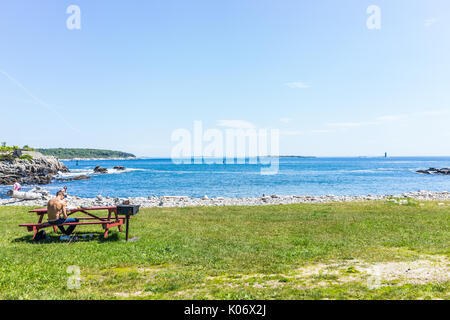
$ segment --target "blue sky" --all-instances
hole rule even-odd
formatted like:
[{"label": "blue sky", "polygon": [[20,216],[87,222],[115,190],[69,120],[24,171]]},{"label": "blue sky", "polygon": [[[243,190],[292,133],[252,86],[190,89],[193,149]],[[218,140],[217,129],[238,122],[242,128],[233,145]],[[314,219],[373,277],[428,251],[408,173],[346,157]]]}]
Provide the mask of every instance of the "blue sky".
[{"label": "blue sky", "polygon": [[[445,0],[370,0],[324,0],[318,1],[268,0],[88,1],[31,1],[15,0],[0,2],[0,107],[1,115],[0,140],[20,146],[27,144],[38,147],[87,147],[123,150],[142,156],[169,156],[172,148],[171,133],[178,128],[192,129],[194,120],[202,120],[205,128],[221,128],[229,119],[250,122],[258,128],[275,128],[280,130],[280,154],[339,156],[381,155],[386,151],[392,155],[450,155],[448,142],[450,135],[450,2]],[[81,8],[81,30],[68,30],[66,8],[73,3]],[[370,30],[366,27],[367,9],[372,4],[381,8],[381,30]]]}]

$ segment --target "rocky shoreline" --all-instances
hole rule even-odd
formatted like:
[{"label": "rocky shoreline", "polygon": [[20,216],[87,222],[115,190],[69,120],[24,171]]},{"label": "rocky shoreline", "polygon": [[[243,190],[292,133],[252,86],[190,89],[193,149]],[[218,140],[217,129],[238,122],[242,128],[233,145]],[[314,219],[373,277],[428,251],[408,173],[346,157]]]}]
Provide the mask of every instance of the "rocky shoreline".
[{"label": "rocky shoreline", "polygon": [[17,181],[21,184],[36,184],[41,185],[46,184],[50,184],[57,174],[69,172],[69,169],[61,162],[57,158],[50,156],[44,156],[37,152],[28,152],[32,155],[32,159],[22,159],[16,158],[12,160],[6,160],[0,161],[0,185],[10,185]]},{"label": "rocky shoreline", "polygon": [[[402,205],[406,199],[413,199],[423,201],[450,201],[450,192],[446,191],[439,192],[425,191],[419,191],[417,192],[411,192],[395,195],[372,195],[350,196],[338,196],[334,195],[318,196],[298,195],[300,196],[280,196],[276,195],[244,198],[235,198],[219,197],[209,198],[206,196],[202,198],[192,198],[185,196],[158,196],[122,198],[104,197],[100,195],[95,198],[86,198],[70,197],[68,200],[68,207],[72,208],[102,206],[115,206],[123,203],[124,201],[129,200],[131,204],[139,205],[144,208],[151,207],[185,207],[208,206],[252,206],[313,203],[350,202],[354,202],[380,200],[396,202]],[[42,191],[43,196],[41,200],[0,199],[0,206],[46,206],[48,199],[53,197]]]}]

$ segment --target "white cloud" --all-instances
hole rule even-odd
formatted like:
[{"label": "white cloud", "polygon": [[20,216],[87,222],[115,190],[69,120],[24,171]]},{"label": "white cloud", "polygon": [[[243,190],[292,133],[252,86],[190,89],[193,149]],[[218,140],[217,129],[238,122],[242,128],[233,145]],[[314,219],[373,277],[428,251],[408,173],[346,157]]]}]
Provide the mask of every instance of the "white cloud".
[{"label": "white cloud", "polygon": [[310,131],[309,132],[309,133],[314,134],[321,134],[334,132],[331,130],[312,130]]},{"label": "white cloud", "polygon": [[291,136],[295,136],[313,134],[323,134],[333,132],[332,130],[308,130],[304,131],[300,130],[283,130],[279,132],[282,135]]},{"label": "white cloud", "polygon": [[381,116],[377,118],[376,119],[376,120],[381,121],[393,121],[397,120],[406,119],[410,117],[410,115],[402,114],[398,114],[400,115],[389,115]]},{"label": "white cloud", "polygon": [[285,83],[286,86],[290,88],[299,89],[306,89],[310,87],[309,85],[303,82],[288,82],[290,83]]},{"label": "white cloud", "polygon": [[449,115],[450,113],[450,109],[443,109],[439,110],[434,110],[419,112],[414,113],[414,115],[421,116],[432,116]]},{"label": "white cloud", "polygon": [[280,122],[287,123],[291,122],[293,119],[291,118],[280,118]]},{"label": "white cloud", "polygon": [[433,110],[420,112],[416,112],[409,114],[386,115],[377,117],[374,121],[352,122],[347,122],[327,123],[326,126],[345,128],[351,128],[367,126],[376,125],[381,125],[388,122],[392,122],[400,120],[410,119],[414,117],[437,116],[450,114],[450,110],[442,109],[444,110]]},{"label": "white cloud", "polygon": [[247,121],[241,120],[218,120],[217,123],[218,126],[231,128],[240,129],[250,129],[255,128],[255,125]]},{"label": "white cloud", "polygon": [[424,23],[425,28],[426,27],[430,27],[437,22],[437,19],[433,18],[428,18],[430,19],[426,19]]},{"label": "white cloud", "polygon": [[328,123],[325,125],[329,126],[334,127],[348,128],[355,127],[359,127],[378,124],[378,122],[340,122],[336,123]]},{"label": "white cloud", "polygon": [[305,133],[305,131],[297,130],[281,130],[280,133],[281,135],[292,136],[304,135]]}]

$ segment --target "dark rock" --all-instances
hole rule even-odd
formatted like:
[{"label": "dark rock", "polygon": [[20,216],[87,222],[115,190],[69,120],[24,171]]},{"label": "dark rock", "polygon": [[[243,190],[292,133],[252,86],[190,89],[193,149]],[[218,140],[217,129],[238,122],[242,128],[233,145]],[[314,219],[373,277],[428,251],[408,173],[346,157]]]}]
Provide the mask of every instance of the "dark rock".
[{"label": "dark rock", "polygon": [[430,168],[426,170],[419,170],[415,171],[418,173],[425,174],[431,174],[446,175],[450,175],[450,168],[444,168],[440,169],[434,168]]},{"label": "dark rock", "polygon": [[91,177],[86,175],[79,175],[81,176],[77,176],[69,178],[58,178],[57,180],[62,182],[69,181],[74,181],[87,180],[91,179]]},{"label": "dark rock", "polygon": [[87,180],[91,179],[91,177],[86,175],[79,175],[81,176],[77,176],[71,179],[73,181]]},{"label": "dark rock", "polygon": [[94,168],[94,172],[96,173],[100,173],[104,174],[108,172],[107,169],[99,166],[97,166]]},{"label": "dark rock", "polygon": [[15,149],[13,152],[13,156],[17,158],[20,158],[18,157],[22,156],[22,150],[18,149]]}]

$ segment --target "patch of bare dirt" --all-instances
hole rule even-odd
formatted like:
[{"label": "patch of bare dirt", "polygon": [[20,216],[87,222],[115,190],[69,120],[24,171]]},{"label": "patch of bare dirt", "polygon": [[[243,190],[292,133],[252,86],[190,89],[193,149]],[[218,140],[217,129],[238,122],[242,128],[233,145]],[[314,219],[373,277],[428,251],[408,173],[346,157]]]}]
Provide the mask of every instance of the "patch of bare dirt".
[{"label": "patch of bare dirt", "polygon": [[[249,282],[254,282],[252,286],[258,288],[278,288],[286,285],[290,286],[290,281],[297,281],[303,282],[301,286],[316,287],[354,282],[364,283],[370,288],[376,288],[382,286],[390,285],[438,283],[450,281],[450,260],[445,256],[422,256],[419,260],[407,262],[390,262],[370,263],[354,260],[324,264],[326,263],[312,265],[299,268],[291,273],[283,274],[260,274],[226,275],[215,277],[208,277],[207,281],[219,280],[218,285],[227,286],[248,286]],[[291,280],[285,283],[273,278],[285,278]]]},{"label": "patch of bare dirt", "polygon": [[376,263],[366,267],[360,267],[361,271],[366,273],[372,277],[378,278],[381,281],[388,281],[397,280],[401,283],[421,284],[430,283],[437,283],[450,281],[450,263],[447,258],[443,256],[435,257],[408,262],[398,262]]}]

